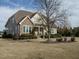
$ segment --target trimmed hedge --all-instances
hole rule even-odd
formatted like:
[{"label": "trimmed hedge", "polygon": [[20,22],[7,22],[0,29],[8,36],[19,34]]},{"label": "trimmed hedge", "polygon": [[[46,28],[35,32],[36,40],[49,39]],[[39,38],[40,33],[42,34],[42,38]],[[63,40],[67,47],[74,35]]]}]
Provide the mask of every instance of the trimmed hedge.
[{"label": "trimmed hedge", "polygon": [[[50,38],[57,38],[62,36],[59,34],[52,34],[51,33]],[[43,37],[48,38],[48,35],[43,36],[42,34],[40,37],[43,38]]]},{"label": "trimmed hedge", "polygon": [[75,37],[71,37],[71,42],[74,42],[75,41]]},{"label": "trimmed hedge", "polygon": [[13,35],[11,34],[4,34],[3,33],[2,38],[13,38]]},{"label": "trimmed hedge", "polygon": [[61,38],[56,39],[57,42],[62,42],[64,40]]},{"label": "trimmed hedge", "polygon": [[37,39],[37,36],[30,34],[22,34],[20,37],[20,39]]},{"label": "trimmed hedge", "polygon": [[67,42],[67,38],[64,38],[64,42]]},{"label": "trimmed hedge", "polygon": [[49,37],[53,38],[57,38],[62,36],[59,34],[51,34],[52,35]]},{"label": "trimmed hedge", "polygon": [[2,36],[2,38],[13,38],[13,35],[11,34],[7,34],[5,30]]}]

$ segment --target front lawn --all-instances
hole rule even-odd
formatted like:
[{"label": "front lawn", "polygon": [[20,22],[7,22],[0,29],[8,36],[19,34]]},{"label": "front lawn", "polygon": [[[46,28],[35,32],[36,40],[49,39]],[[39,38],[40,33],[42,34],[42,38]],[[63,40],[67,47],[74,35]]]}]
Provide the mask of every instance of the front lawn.
[{"label": "front lawn", "polygon": [[76,38],[76,41],[78,42],[66,43],[49,43],[51,44],[45,43],[41,43],[39,42],[43,40],[33,40],[30,42],[22,41],[18,40],[20,41],[17,40],[17,41],[12,40],[0,39],[0,59],[79,59],[79,38]]}]

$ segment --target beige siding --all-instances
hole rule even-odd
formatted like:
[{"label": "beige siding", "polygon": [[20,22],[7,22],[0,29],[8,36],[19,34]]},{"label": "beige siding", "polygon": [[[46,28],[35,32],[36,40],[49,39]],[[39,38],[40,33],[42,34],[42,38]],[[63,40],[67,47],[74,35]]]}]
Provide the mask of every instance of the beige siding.
[{"label": "beige siding", "polygon": [[23,34],[30,34],[28,33],[23,32],[23,26],[27,25],[31,27],[33,27],[33,25],[31,21],[27,18],[20,24],[20,35]]},{"label": "beige siding", "polygon": [[42,19],[41,18],[37,13],[36,15],[33,15],[35,16],[31,18],[31,21],[35,24],[42,24],[42,22],[38,19]]}]

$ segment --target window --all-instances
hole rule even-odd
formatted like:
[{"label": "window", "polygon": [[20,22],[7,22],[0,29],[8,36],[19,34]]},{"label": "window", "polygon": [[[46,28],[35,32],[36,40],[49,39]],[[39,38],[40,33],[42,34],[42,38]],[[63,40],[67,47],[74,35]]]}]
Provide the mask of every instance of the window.
[{"label": "window", "polygon": [[30,32],[30,27],[27,25],[26,24],[23,28],[23,32],[27,32],[25,33]]},{"label": "window", "polygon": [[28,26],[25,26],[25,32],[30,32],[28,30]]}]

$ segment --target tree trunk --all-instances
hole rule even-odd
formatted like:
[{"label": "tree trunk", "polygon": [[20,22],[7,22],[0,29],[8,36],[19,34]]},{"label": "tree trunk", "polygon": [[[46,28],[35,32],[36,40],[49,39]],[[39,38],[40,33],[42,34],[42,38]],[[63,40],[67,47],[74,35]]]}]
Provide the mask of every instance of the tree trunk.
[{"label": "tree trunk", "polygon": [[48,24],[48,38],[47,42],[50,42],[50,24]]},{"label": "tree trunk", "polygon": [[50,40],[50,27],[48,30],[48,43]]}]

